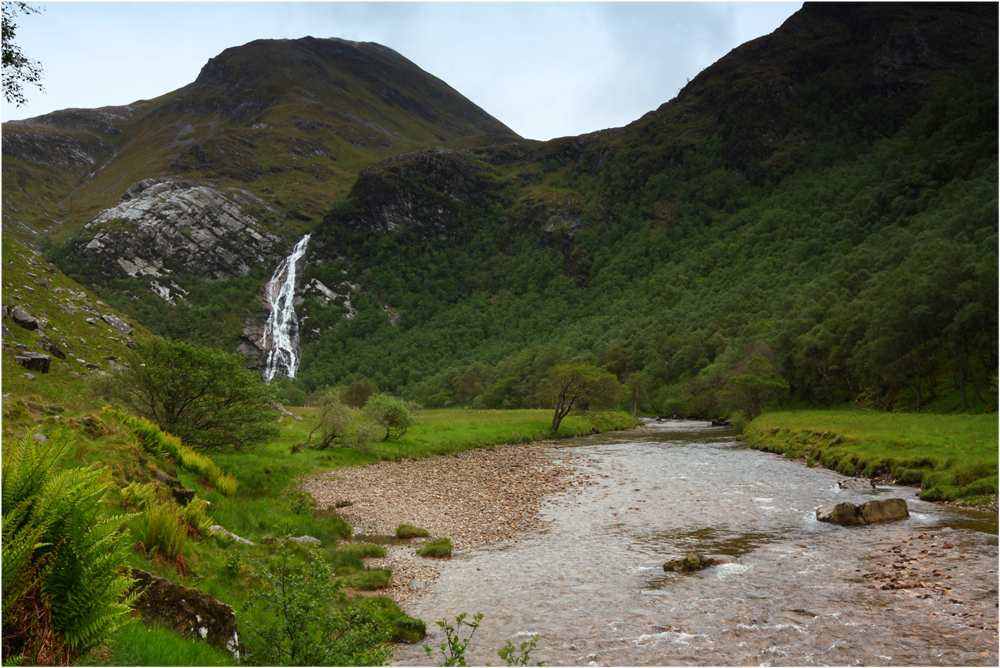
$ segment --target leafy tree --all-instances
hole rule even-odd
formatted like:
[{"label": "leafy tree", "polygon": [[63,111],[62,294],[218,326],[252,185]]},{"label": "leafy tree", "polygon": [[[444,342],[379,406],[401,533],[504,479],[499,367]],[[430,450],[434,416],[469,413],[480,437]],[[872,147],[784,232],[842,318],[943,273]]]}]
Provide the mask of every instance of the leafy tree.
[{"label": "leafy tree", "polygon": [[551,430],[557,432],[561,422],[576,406],[578,409],[608,405],[614,402],[619,390],[617,379],[607,371],[585,362],[578,362],[554,366],[548,374],[550,398],[554,409],[554,413]]},{"label": "leafy tree", "polygon": [[379,426],[385,432],[382,441],[399,439],[404,435],[408,428],[413,425],[415,421],[403,400],[390,394],[380,393],[371,397],[365,407],[363,412],[365,420]]},{"label": "leafy tree", "polygon": [[640,405],[647,400],[647,392],[649,384],[649,378],[642,372],[637,371],[629,375],[625,385],[628,397],[632,404],[632,415],[636,416]]},{"label": "leafy tree", "polygon": [[315,433],[320,432],[319,442],[309,447],[316,449],[324,449],[330,446],[335,440],[344,438],[349,432],[354,416],[352,410],[342,402],[333,390],[327,390],[320,396],[317,409],[318,423],[310,432],[304,444],[309,446]]},{"label": "leafy tree", "polygon": [[370,378],[363,378],[352,383],[345,388],[340,395],[340,401],[353,408],[359,409],[364,407],[370,397],[378,391],[377,385]]},{"label": "leafy tree", "polygon": [[24,2],[2,2],[2,46],[3,92],[5,101],[20,106],[26,102],[22,84],[34,84],[44,93],[44,89],[39,82],[42,76],[43,69],[39,62],[27,58],[15,42],[17,26],[14,20],[19,14],[37,14],[40,10],[30,6]]},{"label": "leafy tree", "polygon": [[201,448],[228,447],[239,449],[261,443],[278,435],[279,431],[275,423],[279,415],[273,404],[273,390],[261,380],[259,374],[244,367],[242,357],[238,354],[193,345],[184,342],[150,338],[137,344],[127,357],[128,369],[108,373],[95,382],[94,389],[99,396],[133,413],[149,419],[162,429],[177,435],[188,445]]},{"label": "leafy tree", "polygon": [[750,420],[759,415],[765,405],[787,395],[789,388],[788,382],[776,372],[770,361],[763,355],[756,355],[737,366],[735,374],[728,379],[725,390],[729,402],[740,410],[744,411]]}]

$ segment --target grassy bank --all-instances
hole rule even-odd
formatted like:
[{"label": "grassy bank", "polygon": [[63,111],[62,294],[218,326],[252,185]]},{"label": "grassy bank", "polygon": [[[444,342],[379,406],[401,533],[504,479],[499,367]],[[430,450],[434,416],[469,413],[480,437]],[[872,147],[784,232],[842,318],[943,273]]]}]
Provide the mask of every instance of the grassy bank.
[{"label": "grassy bank", "polygon": [[979,506],[995,505],[998,491],[998,423],[996,414],[976,415],[951,415],[916,413],[882,413],[858,411],[834,411],[797,410],[768,413],[760,416],[746,427],[746,441],[755,448],[806,460],[809,465],[821,465],[848,475],[863,475],[869,477],[887,473],[900,484],[916,485],[921,488],[921,499],[933,501],[956,501]]}]

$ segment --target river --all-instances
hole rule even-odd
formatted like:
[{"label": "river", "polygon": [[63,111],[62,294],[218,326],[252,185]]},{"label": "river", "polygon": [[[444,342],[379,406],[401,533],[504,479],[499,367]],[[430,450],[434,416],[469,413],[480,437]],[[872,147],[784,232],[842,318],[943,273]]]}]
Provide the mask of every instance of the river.
[{"label": "river", "polygon": [[[507,638],[519,643],[536,634],[539,642],[531,658],[559,665],[997,665],[997,516],[922,502],[911,487],[881,487],[874,490],[842,490],[837,484],[844,476],[749,448],[733,438],[729,430],[694,421],[668,421],[628,431],[575,439],[548,450],[548,457],[576,466],[581,483],[570,492],[548,496],[541,510],[542,525],[500,545],[456,553],[425,594],[404,604],[405,611],[428,622],[428,644],[435,648],[444,641],[444,632],[431,622],[464,612],[485,614],[466,652],[470,664],[502,663],[495,653]],[[814,509],[825,503],[903,497],[912,517],[897,523],[845,528],[816,521]],[[690,552],[733,556],[739,561],[688,574],[663,572],[663,561]],[[419,645],[397,646],[395,660],[398,665],[433,665]],[[878,574],[902,574],[924,586],[883,592]],[[904,557],[906,568],[893,569]]]}]

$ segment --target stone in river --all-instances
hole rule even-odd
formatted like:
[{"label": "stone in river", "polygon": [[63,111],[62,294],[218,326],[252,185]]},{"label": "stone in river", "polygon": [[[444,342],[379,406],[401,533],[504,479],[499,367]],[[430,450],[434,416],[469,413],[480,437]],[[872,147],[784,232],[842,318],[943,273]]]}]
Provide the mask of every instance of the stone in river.
[{"label": "stone in river", "polygon": [[853,478],[851,479],[842,480],[838,482],[838,486],[842,489],[874,489],[875,487],[874,480],[861,478]]},{"label": "stone in river", "polygon": [[855,504],[847,502],[836,504],[829,504],[819,507],[816,512],[817,520],[821,521],[844,525],[862,525],[893,521],[908,518],[909,514],[905,500],[897,498],[875,500],[862,504]]},{"label": "stone in river", "polygon": [[682,558],[668,561],[663,566],[664,571],[671,572],[688,572],[700,570],[708,567],[726,563],[736,563],[735,559],[725,556],[718,556],[700,555],[691,553]]}]

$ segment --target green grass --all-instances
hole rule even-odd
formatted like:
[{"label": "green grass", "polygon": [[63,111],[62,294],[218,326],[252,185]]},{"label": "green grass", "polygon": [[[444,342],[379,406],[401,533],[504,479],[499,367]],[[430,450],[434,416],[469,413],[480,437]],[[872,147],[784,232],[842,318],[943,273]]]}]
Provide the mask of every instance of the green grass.
[{"label": "green grass", "polygon": [[427,542],[416,549],[416,554],[424,557],[441,558],[452,556],[453,547],[449,538],[438,538]]},{"label": "green grass", "polygon": [[408,539],[422,537],[429,537],[429,532],[425,529],[408,525],[398,525],[395,531],[396,537],[400,539]]},{"label": "green grass", "polygon": [[93,651],[82,659],[79,665],[94,666],[108,665],[113,666],[235,666],[242,665],[231,654],[203,641],[188,639],[173,630],[158,624],[149,624],[138,620],[131,623],[110,638],[106,648]]},{"label": "green grass", "polygon": [[359,591],[370,591],[388,588],[391,582],[392,576],[391,570],[387,569],[365,569],[344,578],[343,581],[346,586]]},{"label": "green grass", "polygon": [[386,553],[385,548],[379,545],[364,543],[351,543],[340,548],[339,552],[360,558],[373,558],[384,557]]},{"label": "green grass", "polygon": [[864,475],[870,477],[887,473],[900,483],[921,486],[921,499],[935,501],[961,501],[973,505],[986,505],[997,498],[998,472],[998,423],[996,414],[976,415],[952,415],[917,413],[881,413],[861,411],[832,411],[797,410],[765,413],[749,424],[746,430],[746,441],[754,447],[796,458],[805,458],[809,465],[821,465],[847,475]]}]

